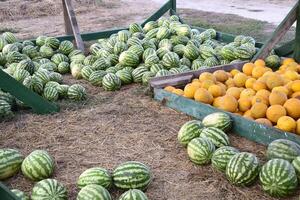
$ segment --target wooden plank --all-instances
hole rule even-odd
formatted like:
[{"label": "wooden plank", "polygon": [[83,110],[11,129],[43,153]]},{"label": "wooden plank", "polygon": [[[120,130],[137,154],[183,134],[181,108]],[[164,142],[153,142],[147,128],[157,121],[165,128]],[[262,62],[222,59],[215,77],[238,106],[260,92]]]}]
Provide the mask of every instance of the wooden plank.
[{"label": "wooden plank", "polygon": [[[268,127],[261,124],[256,123],[256,122],[242,117],[232,113],[225,112],[230,115],[233,120],[233,128],[232,132],[253,141],[257,142],[261,144],[267,145],[274,140],[279,139],[286,139],[294,141],[300,144],[300,137],[295,134],[290,133],[281,131],[272,127]],[[195,101],[166,91],[162,89],[154,88],[154,98],[169,107],[176,110],[187,114],[201,120],[207,115],[216,112],[224,112],[212,106]]]},{"label": "wooden plank", "polygon": [[173,14],[177,12],[177,4],[176,0],[170,0],[171,2],[170,15],[175,15]]},{"label": "wooden plank", "polygon": [[294,48],[295,40],[292,40],[288,42],[275,49],[275,52],[278,56],[283,57],[287,57],[287,55],[292,54],[294,52]]},{"label": "wooden plank", "polygon": [[299,7],[298,5],[297,14],[297,21],[296,34],[294,50],[294,57],[295,59],[299,64],[300,60],[300,0],[298,2]]},{"label": "wooden plank", "polygon": [[172,2],[171,0],[167,2],[166,2],[162,7],[153,14],[142,23],[142,27],[143,26],[148,22],[151,21],[155,21],[159,19],[162,16],[171,8],[172,4],[171,2]]},{"label": "wooden plank", "polygon": [[0,183],[0,194],[1,200],[19,200],[19,198],[14,194],[1,182]]},{"label": "wooden plank", "polygon": [[9,93],[32,108],[36,113],[41,114],[47,114],[56,112],[60,111],[58,106],[54,104],[49,102],[34,92],[30,90],[10,76],[1,70],[0,71],[0,88]]},{"label": "wooden plank", "polygon": [[236,63],[227,65],[223,65],[207,68],[191,71],[186,72],[178,74],[160,77],[152,78],[150,82],[150,86],[154,88],[163,88],[163,87],[171,85],[172,86],[176,86],[176,83],[184,84],[185,83],[190,82],[192,78],[197,77],[199,77],[200,74],[204,72],[213,72],[217,70],[222,70],[229,71],[233,69],[236,69],[241,70],[243,66],[246,62],[239,62],[241,63]]},{"label": "wooden plank", "polygon": [[297,18],[297,11],[299,6],[299,2],[297,2],[293,8],[281,23],[277,28],[270,38],[262,48],[256,55],[253,59],[252,61],[253,61],[260,58],[263,59],[264,59],[268,56],[271,51],[275,46],[282,38],[287,32],[296,20]]},{"label": "wooden plank", "polygon": [[62,0],[63,10],[64,21],[65,27],[65,31],[66,35],[72,35],[73,31],[72,33],[72,27],[70,19],[68,13],[66,5],[65,0]]},{"label": "wooden plank", "polygon": [[[70,27],[71,25],[72,32],[74,36],[77,48],[84,52],[84,45],[83,41],[81,37],[79,27],[76,18],[74,10],[72,5],[71,0],[63,0],[64,9],[66,9],[66,11],[64,11],[64,13],[67,12],[68,18],[67,22],[65,19],[66,25],[66,30],[71,28]],[[70,34],[68,31],[67,34]]]}]

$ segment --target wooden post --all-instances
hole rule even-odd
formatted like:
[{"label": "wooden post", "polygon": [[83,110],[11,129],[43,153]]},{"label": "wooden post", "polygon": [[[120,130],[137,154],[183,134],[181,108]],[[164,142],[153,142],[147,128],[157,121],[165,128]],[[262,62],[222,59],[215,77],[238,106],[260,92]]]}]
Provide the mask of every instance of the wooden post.
[{"label": "wooden post", "polygon": [[177,0],[170,0],[171,2],[170,16],[171,14],[172,16],[174,11],[176,13],[177,12],[176,8],[177,10],[176,1]]},{"label": "wooden post", "polygon": [[300,0],[298,2],[297,17],[297,22],[296,33],[296,37],[294,47],[294,57],[295,59],[299,64],[300,60]]},{"label": "wooden post", "polygon": [[285,35],[296,20],[297,18],[297,11],[299,6],[299,2],[297,2],[295,6],[293,8],[281,23],[277,28],[270,38],[257,54],[253,59],[252,61],[255,60],[259,58],[264,59],[268,56],[271,51],[275,46],[282,38]]},{"label": "wooden post", "polygon": [[65,31],[67,35],[71,35],[73,34],[74,36],[77,48],[84,52],[84,44],[80,34],[79,27],[76,19],[74,10],[72,5],[71,0],[62,0],[64,17],[65,25]]}]

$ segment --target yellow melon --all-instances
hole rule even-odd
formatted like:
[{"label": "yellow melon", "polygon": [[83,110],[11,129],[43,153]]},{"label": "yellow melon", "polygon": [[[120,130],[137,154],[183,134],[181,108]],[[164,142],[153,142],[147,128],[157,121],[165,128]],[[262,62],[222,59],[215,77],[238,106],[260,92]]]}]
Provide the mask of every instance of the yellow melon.
[{"label": "yellow melon", "polygon": [[291,87],[294,93],[295,92],[299,92],[300,90],[300,80],[295,80],[295,82],[294,80],[291,86]]},{"label": "yellow melon", "polygon": [[237,87],[243,87],[245,86],[245,82],[246,82],[248,78],[246,74],[242,73],[239,73],[235,75],[233,79],[234,79],[234,82]]},{"label": "yellow melon", "polygon": [[265,61],[261,59],[259,59],[255,61],[254,64],[255,66],[264,67],[265,65]]},{"label": "yellow melon", "polygon": [[242,90],[241,94],[240,92],[240,98],[252,98],[254,95],[255,97],[256,91],[252,89],[247,88],[249,89],[246,89]]},{"label": "yellow melon", "polygon": [[268,99],[263,97],[264,96],[259,96],[255,95],[251,100],[252,106],[256,103],[262,103],[268,106],[269,104],[269,103]]},{"label": "yellow melon", "polygon": [[219,108],[220,105],[222,100],[222,97],[218,97],[214,99],[213,104],[214,107]]},{"label": "yellow melon", "polygon": [[163,89],[169,92],[171,92],[176,89],[175,87],[171,86],[167,86]]},{"label": "yellow melon", "polygon": [[254,120],[253,116],[252,118],[251,110],[249,110],[245,112],[243,116],[248,119]]},{"label": "yellow melon", "polygon": [[283,116],[286,116],[287,112],[286,114],[286,109],[281,105],[274,105],[270,106],[267,110],[266,115],[269,120],[274,123],[277,123],[278,119]]},{"label": "yellow melon", "polygon": [[[200,81],[195,81],[190,84],[192,85],[199,88],[203,85],[202,84]],[[198,80],[198,79],[197,78],[197,80]]]},{"label": "yellow melon", "polygon": [[252,106],[251,99],[250,99],[246,97],[242,97],[244,98],[240,98],[238,101],[239,107],[239,111],[245,112],[249,110],[250,110],[251,106]]},{"label": "yellow melon", "polygon": [[188,98],[192,98],[190,99],[194,98],[194,95],[196,91],[199,87],[197,87],[191,84],[187,84],[184,89],[184,96]]},{"label": "yellow melon", "polygon": [[215,76],[216,80],[220,82],[224,82],[229,78],[227,73],[223,70],[218,70],[214,72],[213,75]]},{"label": "yellow melon", "polygon": [[280,91],[274,91],[270,94],[269,99],[270,106],[271,105],[284,105],[284,104],[287,100],[287,95],[284,93]]},{"label": "yellow melon", "polygon": [[253,88],[256,92],[257,91],[264,89],[267,89],[267,87],[266,83],[265,83],[261,81],[257,81],[253,83]]},{"label": "yellow melon", "polygon": [[200,80],[196,78],[192,80],[192,84],[194,82],[200,82]]},{"label": "yellow melon", "polygon": [[263,76],[263,75],[266,71],[264,67],[260,67],[256,66],[252,71],[252,77],[256,78],[256,79]]},{"label": "yellow melon", "polygon": [[285,102],[283,106],[284,106],[287,112],[288,116],[292,117],[292,118],[296,119],[300,118],[300,100],[296,98],[292,98],[290,99],[289,99]]},{"label": "yellow melon", "polygon": [[240,71],[236,69],[234,69],[230,71],[230,73],[232,76],[233,78],[236,74],[240,73]]},{"label": "yellow melon", "polygon": [[223,95],[224,95],[227,89],[227,86],[224,84],[220,82],[216,82],[218,83],[216,84],[222,88]]},{"label": "yellow melon", "polygon": [[238,100],[240,97],[241,91],[243,91],[239,88],[235,87],[230,87],[232,88],[228,88],[228,91],[227,89],[226,94],[232,96]]},{"label": "yellow melon", "polygon": [[292,98],[295,98],[300,99],[300,91],[298,92],[296,92],[291,95]]},{"label": "yellow melon", "polygon": [[213,101],[213,97],[207,90],[203,88],[200,88],[195,92],[194,99],[197,101],[207,104],[211,104]]},{"label": "yellow melon", "polygon": [[266,116],[266,112],[268,107],[267,106],[266,104],[262,103],[255,103],[251,108],[251,115],[254,119],[263,118]]},{"label": "yellow melon", "polygon": [[256,94],[256,96],[261,97],[262,97],[268,100],[271,93],[271,92],[265,89],[261,89],[263,90],[259,90]]},{"label": "yellow melon", "polygon": [[300,135],[300,119],[298,119],[296,123],[296,129],[295,133],[299,135]]},{"label": "yellow melon", "polygon": [[223,89],[218,85],[213,85],[209,87],[208,90],[212,95],[214,98],[217,97],[224,95],[223,94]]},{"label": "yellow melon", "polygon": [[238,106],[238,102],[237,102],[236,98],[232,97],[234,96],[228,95],[223,95],[225,96],[221,97],[219,108],[226,111],[231,112],[233,113],[237,111]]},{"label": "yellow melon", "polygon": [[266,84],[269,89],[271,90],[276,87],[281,86],[284,84],[283,79],[282,80],[281,76],[278,75],[274,73],[273,74],[268,76],[266,80]]},{"label": "yellow melon", "polygon": [[184,95],[184,91],[181,89],[174,89],[172,92],[172,93],[182,96]]},{"label": "yellow melon", "polygon": [[234,81],[232,78],[229,78],[225,83],[225,84],[228,88],[233,87],[235,86]]},{"label": "yellow melon", "polygon": [[263,124],[267,126],[273,126],[271,121],[265,118],[259,118],[255,120],[257,123]]},{"label": "yellow melon", "polygon": [[213,80],[205,80],[203,81],[202,82],[201,87],[207,89],[211,86],[216,84],[215,83]]},{"label": "yellow melon", "polygon": [[255,66],[253,63],[247,63],[245,64],[244,64],[242,69],[243,73],[244,73],[249,76],[253,75],[252,74],[252,71]]},{"label": "yellow melon", "polygon": [[293,81],[298,79],[299,78],[299,74],[295,71],[291,70],[286,70],[284,74],[283,75],[286,79],[291,80]]},{"label": "yellow melon", "polygon": [[208,80],[210,80],[214,82],[215,83],[216,82],[216,78],[215,77],[212,73],[207,72],[203,72],[205,73],[200,74],[199,79],[201,82]]},{"label": "yellow melon", "polygon": [[256,80],[255,78],[251,78],[247,79],[247,81],[245,83],[245,87],[248,88],[253,88],[253,84],[257,81]]},{"label": "yellow melon", "polygon": [[295,132],[296,126],[296,121],[292,118],[288,116],[283,116],[279,118],[277,124],[277,128],[287,132]]},{"label": "yellow melon", "polygon": [[283,86],[277,86],[279,87],[275,87],[272,89],[272,93],[274,91],[279,91],[285,93],[287,95],[289,95],[289,91],[287,87]]},{"label": "yellow melon", "polygon": [[282,63],[283,65],[287,65],[293,62],[294,62],[296,61],[292,58],[285,58]]}]

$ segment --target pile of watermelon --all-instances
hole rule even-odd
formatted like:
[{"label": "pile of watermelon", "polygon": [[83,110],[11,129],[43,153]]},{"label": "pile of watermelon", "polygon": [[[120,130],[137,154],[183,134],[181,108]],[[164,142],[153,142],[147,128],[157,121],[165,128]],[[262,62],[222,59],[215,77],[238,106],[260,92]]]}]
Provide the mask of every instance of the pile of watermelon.
[{"label": "pile of watermelon", "polygon": [[[76,67],[76,62],[78,58],[84,56],[80,51],[75,49],[71,41],[60,41],[53,37],[39,36],[34,43],[28,39],[20,43],[13,33],[5,32],[0,37],[0,68],[5,72],[28,88],[46,99],[50,101],[56,101],[59,99],[64,99],[81,100],[85,98],[86,94],[85,88],[78,84],[70,86],[63,83],[63,78],[62,74],[72,71],[72,67]],[[22,107],[27,106],[23,103],[4,91],[0,91],[0,118],[10,116],[12,115],[12,109],[17,106]]]},{"label": "pile of watermelon", "polygon": [[151,78],[179,73],[198,69],[247,60],[250,60],[256,52],[255,44],[255,40],[251,37],[241,35],[236,37],[233,43],[226,44],[216,40],[217,34],[214,29],[209,29],[201,33],[196,29],[192,29],[188,24],[182,24],[177,16],[172,16],[169,18],[162,17],[157,21],[151,21],[147,23],[143,27],[136,23],[131,24],[128,30],[122,30],[106,39],[99,39],[97,43],[91,45],[89,49],[91,54],[82,61],[81,66],[78,66],[80,73],[76,78],[83,78],[96,86],[102,86],[105,90],[112,91],[120,89],[121,85],[129,84],[133,82],[147,84]]},{"label": "pile of watermelon", "polygon": [[[78,177],[77,185],[80,190],[77,197],[77,200],[89,200],[93,199],[110,200],[112,199],[108,190],[113,187],[113,186],[127,192],[122,194],[119,200],[149,200],[144,192],[152,181],[152,175],[149,167],[141,162],[134,161],[130,161],[121,164],[111,173],[106,169],[99,167],[94,167],[86,170]],[[14,149],[0,149],[0,180],[4,180],[17,174],[21,170],[23,175],[28,179],[32,181],[37,182],[32,189],[31,198],[33,200],[47,199],[68,200],[68,195],[66,187],[61,183],[54,179],[49,178],[53,175],[55,168],[55,160],[47,151],[41,150],[35,150],[26,157],[24,158],[20,152]],[[17,189],[13,189],[12,192],[18,197],[23,200],[29,200],[29,197],[23,192]]]},{"label": "pile of watermelon", "polygon": [[269,161],[262,165],[258,159],[254,154],[246,152],[241,152],[237,149],[231,146],[226,132],[230,131],[232,124],[229,115],[219,112],[208,115],[202,120],[204,121],[193,120],[184,124],[179,131],[178,136],[179,143],[186,147],[189,158],[194,164],[201,165],[212,164],[213,168],[225,174],[226,177],[231,184],[242,187],[252,185],[259,179],[262,189],[272,197],[286,197],[293,194],[296,191],[300,177],[300,147],[297,143],[283,139],[276,140],[269,144],[266,155]]}]

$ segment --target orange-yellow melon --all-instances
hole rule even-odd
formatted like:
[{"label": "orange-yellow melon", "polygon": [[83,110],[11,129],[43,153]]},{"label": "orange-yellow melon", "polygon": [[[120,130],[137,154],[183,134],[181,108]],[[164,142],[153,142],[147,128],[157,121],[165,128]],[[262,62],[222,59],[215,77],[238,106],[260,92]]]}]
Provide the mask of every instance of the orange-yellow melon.
[{"label": "orange-yellow melon", "polygon": [[274,123],[277,123],[278,119],[283,116],[287,116],[285,115],[287,114],[285,108],[281,105],[274,105],[270,106],[267,110],[266,115],[269,120]]}]

